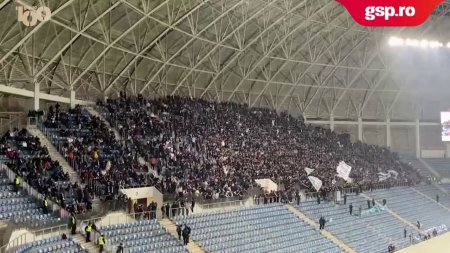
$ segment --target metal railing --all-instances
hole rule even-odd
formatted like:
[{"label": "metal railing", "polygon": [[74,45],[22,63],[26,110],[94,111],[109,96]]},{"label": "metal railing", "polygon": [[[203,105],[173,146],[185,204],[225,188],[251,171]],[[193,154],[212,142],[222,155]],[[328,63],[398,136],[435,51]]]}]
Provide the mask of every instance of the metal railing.
[{"label": "metal railing", "polygon": [[384,182],[374,184],[370,185],[365,185],[361,187],[353,186],[345,187],[342,189],[342,193],[345,194],[362,193],[360,192],[376,190],[389,189],[395,187],[409,187],[413,186],[412,184],[407,182],[395,183],[396,184]]},{"label": "metal railing", "polygon": [[60,236],[64,233],[68,234],[68,229],[67,225],[59,225],[55,226],[32,231],[33,232],[25,232],[19,236],[11,240],[0,248],[0,253],[10,253],[15,252],[16,249],[26,244],[56,236]]}]

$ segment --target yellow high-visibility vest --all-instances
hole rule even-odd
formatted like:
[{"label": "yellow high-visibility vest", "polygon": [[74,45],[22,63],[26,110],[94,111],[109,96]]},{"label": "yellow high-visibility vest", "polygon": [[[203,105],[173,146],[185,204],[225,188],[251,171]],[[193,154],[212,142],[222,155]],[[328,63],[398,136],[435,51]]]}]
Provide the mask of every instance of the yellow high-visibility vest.
[{"label": "yellow high-visibility vest", "polygon": [[104,245],[105,243],[104,238],[102,235],[100,238],[99,236],[98,243],[100,245]]},{"label": "yellow high-visibility vest", "polygon": [[48,207],[48,202],[45,198],[44,200],[44,206],[47,207]]},{"label": "yellow high-visibility vest", "polygon": [[20,184],[20,179],[21,178],[17,177],[15,179],[15,184],[18,185]]},{"label": "yellow high-visibility vest", "polygon": [[90,225],[89,224],[86,228],[86,232],[90,232],[88,233],[92,232],[92,226]]}]

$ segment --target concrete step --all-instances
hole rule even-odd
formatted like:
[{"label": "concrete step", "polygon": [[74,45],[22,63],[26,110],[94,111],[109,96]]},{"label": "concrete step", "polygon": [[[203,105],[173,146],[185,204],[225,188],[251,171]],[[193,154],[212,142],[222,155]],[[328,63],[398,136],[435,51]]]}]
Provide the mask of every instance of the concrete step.
[{"label": "concrete step", "polygon": [[320,231],[321,234],[326,237],[334,243],[342,248],[345,252],[350,253],[357,253],[357,251],[352,248],[339,239],[330,232],[325,229],[321,230],[319,230],[319,225],[315,221],[311,219],[299,210],[290,204],[285,205],[290,211],[296,215],[302,220],[306,222],[317,230]]},{"label": "concrete step", "polygon": [[64,157],[59,153],[57,149],[46,137],[44,133],[39,129],[35,126],[28,126],[28,131],[34,136],[39,138],[42,146],[46,146],[48,149],[50,157],[54,160],[58,161],[62,168],[64,172],[68,173],[70,177],[70,181],[71,183],[75,183],[75,182],[81,185],[81,181],[79,176],[75,171],[68,163]]},{"label": "concrete step", "polygon": [[[122,139],[118,131],[112,126],[110,124],[95,108],[91,107],[86,107],[86,109],[89,113],[90,115],[98,117],[105,123],[109,130],[114,132],[115,138],[117,141],[121,141]],[[156,170],[150,169],[151,167],[147,160],[142,158],[145,162],[145,164],[149,169],[149,170],[155,177],[159,177],[159,176]]]},{"label": "concrete step", "polygon": [[[10,230],[8,234],[8,225],[7,221],[2,220],[1,222],[0,220],[0,245],[4,245],[9,242],[11,234],[11,232]],[[9,238],[4,238],[7,237]]]},{"label": "concrete step", "polygon": [[[176,231],[176,227],[175,223],[170,220],[166,218],[160,221],[159,220],[160,224],[164,226],[166,230],[176,238],[178,238],[178,235]],[[205,252],[195,241],[191,240],[187,246],[187,249],[192,253],[205,253]]]},{"label": "concrete step", "polygon": [[[385,208],[387,212],[389,212],[392,216],[396,218],[402,222],[407,225],[415,231],[420,232],[416,225],[412,223],[398,214],[392,210],[390,209],[386,206]],[[371,200],[371,198],[365,194],[363,193],[360,194],[360,195],[369,200]],[[380,206],[383,204],[377,201],[376,200],[376,204]],[[414,188],[411,187],[409,188],[414,190]]]},{"label": "concrete step", "polygon": [[121,140],[121,137],[119,133],[115,128],[111,126],[107,120],[95,109],[92,107],[86,107],[86,109],[89,113],[90,115],[98,117],[105,123],[108,128],[109,129],[114,132],[115,138],[118,142],[119,141]]},{"label": "concrete step", "polygon": [[[80,234],[75,234],[77,235],[72,236],[73,240],[79,244],[81,245],[81,247],[91,253],[94,253],[99,252],[99,247],[93,242],[92,241],[88,243],[85,241],[85,237],[84,236]],[[104,252],[106,252],[105,250]]]}]

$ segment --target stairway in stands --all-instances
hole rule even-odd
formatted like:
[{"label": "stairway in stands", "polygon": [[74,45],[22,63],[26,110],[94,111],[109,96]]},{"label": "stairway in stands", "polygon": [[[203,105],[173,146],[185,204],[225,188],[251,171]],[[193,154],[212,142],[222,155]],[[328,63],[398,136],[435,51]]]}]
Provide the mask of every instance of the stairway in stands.
[{"label": "stairway in stands", "polygon": [[72,235],[73,240],[79,244],[80,244],[83,249],[91,253],[98,252],[99,252],[99,248],[91,238],[91,242],[86,242],[86,240],[84,236],[79,233],[73,236]]},{"label": "stairway in stands", "polygon": [[100,118],[101,121],[105,122],[105,123],[108,128],[109,129],[114,132],[115,138],[118,141],[122,140],[121,139],[121,137],[118,131],[112,126],[110,124],[97,110],[92,107],[85,107],[86,111],[88,111],[91,116],[95,116]]},{"label": "stairway in stands", "polygon": [[50,157],[54,160],[58,161],[59,163],[62,167],[64,171],[65,172],[69,174],[71,183],[75,183],[75,182],[81,185],[81,181],[79,176],[75,171],[68,163],[65,158],[61,155],[55,146],[50,142],[42,131],[35,126],[28,126],[28,131],[34,136],[39,138],[42,146],[46,146],[49,152]]},{"label": "stairway in stands", "polygon": [[[173,221],[170,220],[166,218],[158,222],[166,229],[166,230],[176,238],[178,237],[178,235],[176,231],[176,226]],[[192,253],[205,253],[205,251],[195,242],[191,239],[188,245],[187,244],[187,249]]]},{"label": "stairway in stands", "polygon": [[[101,121],[105,122],[105,123],[109,130],[114,132],[115,138],[117,141],[121,141],[123,139],[122,138],[119,132],[112,126],[111,125],[108,120],[104,117],[103,116],[98,110],[92,107],[85,107],[86,111],[92,116],[99,117]],[[144,161],[150,172],[156,177],[158,177],[159,176],[156,170],[151,169],[151,167],[148,161],[145,159],[141,157],[140,156],[140,160]]]},{"label": "stairway in stands", "polygon": [[[338,238],[332,233],[325,229],[323,230],[319,230],[322,235],[337,245],[338,245],[347,253],[356,253],[357,251],[349,245],[344,242]],[[291,204],[287,204],[286,206],[290,211],[296,215],[302,220],[303,220],[313,227],[317,230],[319,226],[315,221],[296,208],[292,205]]]}]

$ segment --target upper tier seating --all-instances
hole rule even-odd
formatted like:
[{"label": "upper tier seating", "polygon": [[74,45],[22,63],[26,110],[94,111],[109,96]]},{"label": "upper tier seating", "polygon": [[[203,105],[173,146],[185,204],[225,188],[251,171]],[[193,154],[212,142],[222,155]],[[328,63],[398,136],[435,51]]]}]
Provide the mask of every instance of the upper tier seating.
[{"label": "upper tier seating", "polygon": [[433,176],[433,174],[426,168],[424,164],[412,155],[406,155],[402,154],[401,156],[401,160],[403,161],[407,164],[416,169],[425,177],[429,176]]},{"label": "upper tier seating", "polygon": [[[356,250],[361,253],[385,253],[388,244],[392,243],[399,249],[408,246],[409,238],[403,238],[403,230],[408,226],[398,220],[386,211],[359,216],[359,205],[365,212],[367,209],[367,199],[361,196],[348,196],[347,201],[347,205],[336,205],[332,202],[322,202],[318,205],[316,201],[309,201],[301,203],[297,208],[305,214],[317,222],[322,215],[327,221],[325,229],[328,230],[344,242]],[[353,212],[350,216],[348,204],[353,204]]]},{"label": "upper tier seating", "polygon": [[387,203],[387,207],[391,209],[399,215],[414,224],[418,221],[421,223],[421,228],[425,230],[445,224],[448,227],[450,227],[450,211],[442,207],[435,202],[413,191],[408,187],[396,187],[389,190],[381,190],[366,194],[377,199],[386,199]]},{"label": "upper tier seating", "polygon": [[[439,189],[434,185],[418,185],[413,187],[415,188],[415,189],[426,195],[431,198],[431,199],[436,200],[436,196],[439,196],[439,203],[449,208],[450,208],[450,196],[447,194],[446,194]],[[443,187],[444,189],[446,188],[444,187]]]},{"label": "upper tier seating", "polygon": [[114,253],[119,244],[123,243],[125,253],[141,253],[145,252],[160,253],[179,253],[188,252],[181,242],[176,239],[169,233],[155,220],[141,220],[133,223],[128,223],[104,226],[100,228],[100,232],[105,235],[106,241],[106,249]]},{"label": "upper tier seating", "polygon": [[245,253],[261,253],[265,252],[278,253],[323,253],[343,252],[340,248],[325,237],[312,227],[297,217],[284,206],[277,204],[266,205],[247,207],[231,210],[212,213],[207,213],[195,214],[176,218],[177,224],[186,224],[190,226],[192,230],[191,237],[194,240],[207,252],[228,253],[236,252]]},{"label": "upper tier seating", "polygon": [[82,182],[87,183],[89,187],[98,195],[102,197],[111,197],[119,192],[119,188],[126,187],[146,186],[155,184],[155,179],[141,176],[138,172],[143,168],[138,164],[136,155],[130,145],[124,146],[116,141],[114,135],[98,117],[93,117],[86,111],[77,106],[76,108],[67,112],[60,112],[58,117],[50,116],[44,125],[44,131],[52,142],[80,175]]},{"label": "upper tier seating", "polygon": [[441,175],[439,176],[450,178],[450,159],[440,158],[436,158],[432,159],[422,159],[427,163],[435,170]]},{"label": "upper tier seating", "polygon": [[15,129],[12,131],[7,131],[0,140],[0,156],[8,167],[23,178],[23,180],[40,193],[45,195],[54,200],[59,200],[62,189],[65,189],[70,183],[68,174],[64,172],[62,168],[57,161],[53,161],[49,155],[47,147],[41,146],[39,138],[30,135],[26,129],[19,130]]},{"label": "upper tier seating", "polygon": [[80,245],[75,242],[70,238],[63,240],[59,237],[52,237],[50,238],[33,242],[22,246],[14,252],[17,253],[87,253],[88,251],[82,249]]},{"label": "upper tier seating", "polygon": [[323,182],[323,188],[330,191],[343,185],[343,179],[332,184],[336,167],[341,159],[354,168],[350,175],[357,183],[374,184],[378,182],[378,171],[396,170],[400,176],[386,180],[391,183],[415,183],[420,181],[420,175],[408,165],[400,162],[396,154],[384,148],[359,142],[352,143],[348,134],[337,134],[327,129],[304,124],[304,122],[285,113],[277,114],[273,109],[249,108],[245,105],[230,103],[217,103],[204,100],[178,97],[169,97],[148,101],[141,98],[133,99],[122,97],[116,100],[108,100],[105,104],[99,103],[103,108],[105,118],[117,129],[124,139],[132,141],[140,156],[144,157],[165,179],[176,177],[177,186],[165,181],[162,186],[163,192],[173,192],[177,189],[201,195],[206,198],[223,198],[243,195],[250,187],[255,186],[254,180],[260,178],[269,178],[289,189],[296,185],[305,188],[313,188],[302,168],[308,167],[315,169],[315,173]]}]

